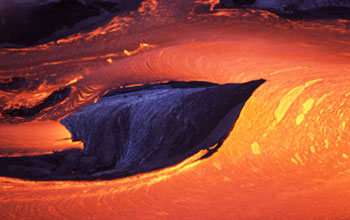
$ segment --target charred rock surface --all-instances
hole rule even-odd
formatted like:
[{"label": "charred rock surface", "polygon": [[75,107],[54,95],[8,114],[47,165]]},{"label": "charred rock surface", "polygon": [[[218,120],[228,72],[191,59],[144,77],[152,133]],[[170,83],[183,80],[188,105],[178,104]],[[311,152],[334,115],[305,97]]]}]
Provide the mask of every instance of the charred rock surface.
[{"label": "charred rock surface", "polygon": [[62,124],[71,132],[73,141],[81,140],[84,144],[84,151],[67,151],[33,157],[7,158],[0,158],[0,175],[27,179],[44,180],[71,179],[108,179],[126,176],[154,170],[173,165],[180,162],[201,150],[208,150],[207,154],[200,159],[207,158],[218,150],[233,127],[245,103],[256,89],[266,81],[262,79],[241,84],[227,84],[221,85],[204,82],[173,82],[120,89],[112,91],[98,101],[61,120]]}]

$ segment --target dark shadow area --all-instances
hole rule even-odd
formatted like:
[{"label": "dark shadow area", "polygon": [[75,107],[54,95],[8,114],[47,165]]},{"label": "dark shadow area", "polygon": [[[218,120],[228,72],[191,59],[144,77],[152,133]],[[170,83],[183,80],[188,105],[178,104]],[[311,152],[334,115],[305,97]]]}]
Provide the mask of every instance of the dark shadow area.
[{"label": "dark shadow area", "polygon": [[[345,6],[343,6],[341,1],[336,2],[331,0],[329,0],[329,6],[323,6],[317,7],[314,5],[310,4],[310,9],[305,8],[301,10],[301,8],[305,1],[285,0],[280,0],[279,8],[268,7],[267,4],[264,8],[260,8],[255,6],[256,0],[221,0],[214,8],[256,8],[268,11],[273,13],[279,16],[294,20],[308,20],[331,19],[350,19],[350,7],[345,7],[346,1],[343,2]],[[314,0],[314,1],[317,6],[317,0]]]},{"label": "dark shadow area", "polygon": [[[304,20],[333,19],[350,19],[350,8],[340,7],[334,7],[330,8],[325,7],[321,8],[304,11],[295,11],[291,13],[287,13],[281,14],[278,15],[284,16],[290,19],[295,20]],[[274,13],[278,14],[278,11]]]},{"label": "dark shadow area", "polygon": [[74,169],[78,161],[82,154],[82,151],[79,149],[64,150],[66,151],[55,152],[52,154],[48,154],[35,156],[13,157],[4,157],[0,158],[0,173],[5,176],[3,172],[11,173],[10,177],[18,178],[31,179],[41,178],[46,175],[50,175],[54,179],[60,179],[60,176],[65,176],[67,178],[74,173]]},{"label": "dark shadow area", "polygon": [[12,77],[12,78],[4,80],[3,82],[0,82],[0,90],[7,92],[14,92],[21,91],[25,85],[27,81],[26,78],[22,77]]},{"label": "dark shadow area", "polygon": [[[5,116],[16,117],[21,117],[23,118],[30,117],[34,116],[40,112],[45,109],[53,106],[61,102],[66,99],[69,95],[71,91],[71,87],[67,87],[63,88],[56,91],[55,91],[47,97],[41,102],[33,107],[29,107],[21,106],[18,108],[12,108],[6,109],[1,113]],[[13,87],[20,87],[20,84],[21,80],[10,81],[10,87],[13,83]]]},{"label": "dark shadow area", "polygon": [[202,150],[208,150],[206,154],[199,159],[207,159],[220,148],[233,128],[245,103],[253,93],[265,80],[261,79],[240,84],[227,84],[221,85],[213,83],[193,81],[189,82],[182,82],[172,81],[167,83],[149,84],[141,86],[117,89],[110,92],[98,101],[61,120],[62,124],[71,132],[73,141],[83,141],[85,150],[74,149],[43,155],[19,157],[0,157],[0,176],[12,177],[31,180],[86,180],[119,178],[155,170],[174,165],[180,162]]},{"label": "dark shadow area", "polygon": [[19,93],[25,91],[33,91],[37,89],[42,83],[42,81],[38,80],[34,80],[28,79],[24,77],[13,77],[9,78],[3,79],[0,81],[0,90],[1,90],[8,93]]},{"label": "dark shadow area", "polygon": [[[100,21],[97,25],[102,25],[106,23],[112,18],[119,13],[131,11],[137,9],[141,1],[142,0],[133,1],[133,4],[122,1],[120,3],[101,1],[103,0],[88,1],[88,3],[83,3],[78,0],[62,0],[57,2],[53,2],[41,5],[23,6],[19,5],[13,8],[3,9],[0,13],[0,43],[9,46],[31,46],[40,43],[44,43],[66,37],[72,34],[71,32],[63,33],[52,38],[52,34],[63,29],[68,29],[72,28],[80,22],[88,18],[99,17],[97,16],[106,15],[105,21],[101,23]],[[79,31],[87,31],[96,28],[96,27],[91,20],[91,24],[82,29],[78,29]]]}]

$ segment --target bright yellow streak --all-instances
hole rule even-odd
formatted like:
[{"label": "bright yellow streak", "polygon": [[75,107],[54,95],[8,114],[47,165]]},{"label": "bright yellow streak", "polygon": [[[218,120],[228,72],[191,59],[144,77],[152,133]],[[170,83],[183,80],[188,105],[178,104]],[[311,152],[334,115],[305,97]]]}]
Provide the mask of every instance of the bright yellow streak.
[{"label": "bright yellow streak", "polygon": [[308,99],[303,105],[303,110],[304,114],[307,114],[310,109],[312,108],[314,101],[313,99]]},{"label": "bright yellow streak", "polygon": [[305,82],[305,87],[308,87],[318,82],[323,81],[323,79],[314,79],[316,80],[312,80],[306,83]]},{"label": "bright yellow streak", "polygon": [[304,165],[303,161],[300,156],[298,152],[296,154],[295,152],[295,157],[297,160],[298,161],[303,165]]},{"label": "bright yellow streak", "polygon": [[300,114],[296,119],[296,124],[299,125],[301,124],[305,117],[305,115],[304,114]]},{"label": "bright yellow streak", "polygon": [[312,99],[308,99],[303,105],[303,113],[299,115],[298,116],[296,119],[296,124],[299,125],[301,124],[305,117],[305,113],[306,115],[312,107],[314,102],[314,100]]},{"label": "bright yellow streak", "polygon": [[291,72],[289,71],[299,70],[306,69],[309,67],[305,66],[296,66],[298,67],[284,68],[286,69],[277,70],[273,72],[270,73],[270,76],[285,72]]},{"label": "bright yellow streak", "polygon": [[329,94],[325,94],[320,98],[319,99],[316,104],[318,106],[328,95]]},{"label": "bright yellow streak", "polygon": [[288,110],[293,102],[301,95],[305,88],[304,84],[303,86],[299,86],[291,90],[281,99],[280,103],[275,111],[275,117],[278,123],[279,122],[281,121]]}]

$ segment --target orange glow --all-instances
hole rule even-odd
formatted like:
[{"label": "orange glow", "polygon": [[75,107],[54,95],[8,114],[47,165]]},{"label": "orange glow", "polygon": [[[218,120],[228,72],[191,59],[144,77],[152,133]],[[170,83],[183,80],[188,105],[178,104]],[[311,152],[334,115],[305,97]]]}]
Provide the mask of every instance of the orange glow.
[{"label": "orange glow", "polygon": [[220,0],[197,0],[196,3],[201,4],[206,4],[210,5],[210,11],[213,11],[216,4],[217,5],[219,2],[220,4]]},{"label": "orange glow", "polygon": [[142,2],[140,8],[138,10],[141,14],[150,13],[151,13],[157,9],[158,5],[158,1],[156,0],[146,0]]},{"label": "orange glow", "polygon": [[[17,155],[31,155],[41,153],[51,153],[52,151],[56,151],[71,148],[82,148],[82,144],[78,142],[72,142],[70,134],[66,128],[58,122],[32,122],[30,123],[24,123],[16,125],[2,124],[0,126],[0,148],[1,152],[6,152],[12,156]],[[24,153],[16,153],[18,150]]]},{"label": "orange glow", "polygon": [[128,56],[135,55],[148,50],[156,47],[154,45],[150,45],[146,43],[140,43],[138,48],[137,49],[132,51],[127,51],[129,50],[124,49],[124,54]]}]

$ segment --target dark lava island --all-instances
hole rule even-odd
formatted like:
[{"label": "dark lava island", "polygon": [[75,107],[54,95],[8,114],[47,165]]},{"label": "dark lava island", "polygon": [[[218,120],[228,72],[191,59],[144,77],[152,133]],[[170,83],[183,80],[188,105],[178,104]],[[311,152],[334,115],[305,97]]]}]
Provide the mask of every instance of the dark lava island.
[{"label": "dark lava island", "polygon": [[245,103],[253,93],[265,80],[261,79],[241,84],[227,84],[221,85],[213,83],[196,81],[186,82],[173,81],[169,82],[117,89],[109,92],[98,101],[61,120],[62,124],[66,126],[72,135],[73,141],[81,140],[84,144],[84,150],[73,149],[46,155],[19,157],[0,157],[0,175],[11,177],[34,180],[71,180],[112,179],[155,170],[176,164],[204,149],[209,152],[201,158],[207,158],[219,148],[232,129]]}]

